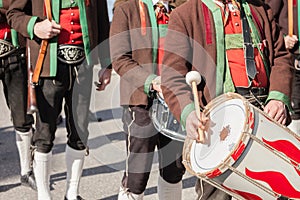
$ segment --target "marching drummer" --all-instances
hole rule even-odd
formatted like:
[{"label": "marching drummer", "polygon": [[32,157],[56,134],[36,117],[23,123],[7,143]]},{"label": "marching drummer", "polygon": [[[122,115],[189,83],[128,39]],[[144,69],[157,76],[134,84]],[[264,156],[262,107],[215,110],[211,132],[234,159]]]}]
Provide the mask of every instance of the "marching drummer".
[{"label": "marching drummer", "polygon": [[160,92],[160,76],[164,41],[170,14],[183,0],[174,2],[167,0],[163,1],[153,0],[144,1],[140,0],[129,0],[121,3],[119,0],[115,5],[113,20],[111,25],[110,40],[113,69],[121,76],[121,104],[124,109],[122,120],[124,124],[124,131],[127,135],[126,148],[127,152],[126,167],[118,197],[119,200],[134,199],[143,199],[144,193],[150,173],[155,148],[158,148],[160,174],[158,181],[158,197],[162,200],[172,199],[174,200],[181,199],[182,185],[182,177],[185,172],[181,155],[183,144],[182,142],[174,141],[158,132],[155,128],[150,117],[150,111],[153,93]]},{"label": "marching drummer", "polygon": [[[193,96],[198,95],[200,107],[204,107],[212,99],[226,92],[236,92],[244,96],[253,104],[261,108],[271,117],[280,123],[287,125],[290,121],[288,110],[290,106],[291,85],[293,76],[293,69],[291,61],[291,56],[287,51],[284,44],[283,36],[272,17],[270,11],[264,3],[256,0],[249,2],[245,0],[237,1],[190,0],[173,12],[170,18],[169,27],[165,43],[166,51],[164,55],[162,73],[162,91],[166,102],[175,116],[187,130],[187,137],[199,141],[198,127],[204,131],[209,119],[201,114],[199,118],[195,109],[197,104],[193,100]],[[227,199],[231,197],[207,184],[197,184],[196,189],[199,195],[199,199]],[[186,83],[185,76],[189,71],[198,71],[202,76],[202,80],[196,89],[196,94],[192,94],[192,88]],[[209,136],[205,135],[204,143],[208,141]]]}]

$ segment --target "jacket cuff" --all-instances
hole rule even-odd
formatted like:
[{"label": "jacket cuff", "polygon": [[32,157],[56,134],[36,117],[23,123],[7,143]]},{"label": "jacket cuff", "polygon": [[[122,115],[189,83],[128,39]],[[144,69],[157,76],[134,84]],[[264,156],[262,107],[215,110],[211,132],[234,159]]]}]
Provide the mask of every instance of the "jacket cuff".
[{"label": "jacket cuff", "polygon": [[27,31],[31,40],[34,38],[34,26],[38,18],[37,16],[32,16],[27,25]]},{"label": "jacket cuff", "polygon": [[186,120],[188,116],[191,112],[195,110],[195,106],[194,102],[193,102],[189,104],[185,106],[185,107],[182,111],[180,118],[180,122],[181,124],[184,128],[185,130],[186,124]]},{"label": "jacket cuff", "polygon": [[147,95],[148,97],[149,95],[150,89],[152,84],[152,80],[153,80],[158,76],[154,74],[152,74],[148,76],[144,84],[144,91]]},{"label": "jacket cuff", "polygon": [[290,98],[284,94],[278,91],[270,91],[268,97],[266,101],[266,103],[270,100],[278,100],[283,102],[287,107],[290,112],[292,112],[292,108]]}]

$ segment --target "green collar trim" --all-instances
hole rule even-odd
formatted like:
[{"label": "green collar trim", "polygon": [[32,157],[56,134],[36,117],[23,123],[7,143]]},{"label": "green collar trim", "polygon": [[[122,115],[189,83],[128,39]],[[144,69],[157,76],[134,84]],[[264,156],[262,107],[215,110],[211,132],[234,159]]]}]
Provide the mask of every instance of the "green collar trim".
[{"label": "green collar trim", "polygon": [[216,58],[217,56],[216,67],[216,96],[218,96],[223,93],[224,71],[225,73],[225,49],[224,30],[223,26],[224,28],[222,17],[221,10],[213,1],[209,0],[203,0],[202,2],[205,4],[212,13],[214,21],[215,26],[216,40],[216,49],[217,53]]},{"label": "green collar trim", "polygon": [[3,8],[3,0],[0,0],[0,8]]},{"label": "green collar trim", "polygon": [[152,71],[155,75],[156,73],[156,68],[158,45],[158,28],[155,13],[153,8],[153,4],[152,0],[142,0],[147,6],[148,11],[150,19],[152,34],[152,58],[153,67]]}]

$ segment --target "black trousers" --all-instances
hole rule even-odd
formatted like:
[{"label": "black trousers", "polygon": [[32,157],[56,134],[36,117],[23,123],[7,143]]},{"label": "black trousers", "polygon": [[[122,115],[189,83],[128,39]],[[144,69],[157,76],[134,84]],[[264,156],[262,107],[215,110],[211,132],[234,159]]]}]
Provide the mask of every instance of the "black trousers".
[{"label": "black trousers", "polygon": [[[299,118],[300,120],[300,69],[296,69],[295,71],[293,83],[292,92],[292,99],[291,97],[292,107],[294,112],[295,113],[291,114],[292,119],[298,120]],[[300,65],[300,63],[299,63],[298,65]],[[300,59],[299,61],[300,62]]]},{"label": "black trousers", "polygon": [[64,99],[64,109],[66,116],[66,121],[67,135],[68,139],[67,144],[74,149],[79,150],[85,150],[88,138],[88,117],[92,84],[92,75],[93,71],[92,67],[86,65],[74,66],[59,62],[58,63],[57,73],[56,77],[50,78],[40,78],[39,84],[36,88],[37,104],[39,112],[37,113],[36,130],[35,134],[33,137],[33,143],[38,152],[47,153],[51,151],[55,137],[55,133],[57,128],[56,120],[62,109]]},{"label": "black trousers", "polygon": [[6,102],[11,112],[11,116],[14,128],[18,131],[22,132],[26,132],[30,130],[34,121],[32,115],[26,114],[27,110],[27,74],[25,56],[25,49],[19,49],[11,55],[5,57],[0,59],[0,78],[2,82],[5,96]]},{"label": "black trousers", "polygon": [[130,192],[137,194],[143,193],[146,187],[150,174],[155,148],[156,146],[158,150],[158,157],[160,176],[166,181],[170,183],[177,183],[182,180],[182,177],[185,172],[184,166],[182,163],[182,155],[183,143],[181,142],[175,141],[157,132],[152,123],[148,109],[141,107],[124,107],[123,119],[124,130],[127,135],[126,147],[127,151],[126,168],[123,178],[122,183],[124,187],[129,189]]}]

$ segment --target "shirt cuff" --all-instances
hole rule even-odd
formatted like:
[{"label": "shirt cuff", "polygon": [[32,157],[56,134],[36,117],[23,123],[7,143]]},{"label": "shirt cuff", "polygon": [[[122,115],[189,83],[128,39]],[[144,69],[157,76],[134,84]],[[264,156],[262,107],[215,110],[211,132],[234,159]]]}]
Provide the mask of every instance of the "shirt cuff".
[{"label": "shirt cuff", "polygon": [[28,23],[27,27],[27,31],[31,40],[34,38],[34,26],[38,18],[37,16],[33,16],[33,18],[32,16]]}]

